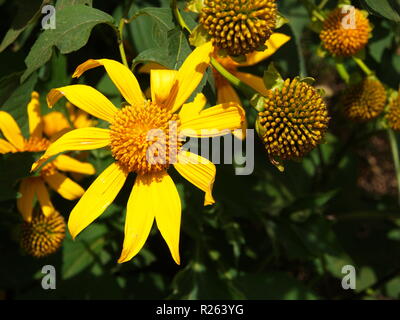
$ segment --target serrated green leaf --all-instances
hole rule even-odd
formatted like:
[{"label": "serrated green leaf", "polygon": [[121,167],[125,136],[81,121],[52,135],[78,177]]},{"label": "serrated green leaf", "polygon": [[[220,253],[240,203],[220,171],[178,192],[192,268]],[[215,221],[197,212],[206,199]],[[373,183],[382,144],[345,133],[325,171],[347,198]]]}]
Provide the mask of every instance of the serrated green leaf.
[{"label": "serrated green leaf", "polygon": [[53,47],[57,47],[63,55],[78,50],[86,44],[93,28],[97,25],[103,23],[111,24],[114,19],[109,15],[99,10],[83,5],[66,6],[64,9],[57,11],[56,28],[43,31],[32,47],[25,61],[27,68],[20,80],[24,81],[32,72],[36,70],[48,61],[52,55]]}]

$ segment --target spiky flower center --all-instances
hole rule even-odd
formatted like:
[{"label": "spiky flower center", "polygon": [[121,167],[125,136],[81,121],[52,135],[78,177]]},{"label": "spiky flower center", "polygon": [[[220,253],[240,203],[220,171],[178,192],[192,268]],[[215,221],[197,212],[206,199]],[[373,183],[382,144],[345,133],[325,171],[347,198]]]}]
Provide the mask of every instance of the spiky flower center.
[{"label": "spiky flower center", "polygon": [[387,114],[386,113],[386,118],[390,127],[396,131],[400,131],[400,90],[396,98],[392,98],[390,102]]},{"label": "spiky flower center", "polygon": [[380,115],[384,109],[387,100],[386,91],[380,81],[368,78],[349,88],[343,97],[344,113],[347,118],[354,121],[362,122],[370,120]]},{"label": "spiky flower center", "polygon": [[256,50],[264,45],[265,41],[269,39],[275,27],[276,22],[277,8],[275,0],[204,0],[204,6],[200,15],[199,21],[211,37],[214,45],[221,49],[227,50],[228,54],[235,56],[242,55]]},{"label": "spiky flower center", "polygon": [[65,235],[65,231],[66,227],[64,218],[55,210],[51,215],[46,217],[42,212],[38,211],[32,218],[31,222],[24,222],[22,226],[21,239],[20,245],[28,254],[38,258],[47,256],[57,251],[61,245]]},{"label": "spiky flower center", "polygon": [[128,172],[134,172],[138,174],[155,173],[167,169],[170,164],[176,161],[177,152],[181,145],[178,135],[179,117],[164,107],[150,101],[146,101],[143,105],[137,106],[126,106],[117,113],[110,127],[111,131],[111,149],[113,156],[124,169]]},{"label": "spiky flower center", "polygon": [[263,140],[268,154],[272,157],[276,157],[282,160],[291,160],[301,158],[320,143],[327,129],[329,120],[327,107],[317,90],[305,82],[301,82],[296,79],[291,80],[287,79],[284,84],[282,89],[269,90],[264,99],[264,106],[265,110],[259,113],[259,122],[263,129]]},{"label": "spiky flower center", "polygon": [[329,14],[328,18],[324,21],[323,29],[320,34],[320,38],[325,49],[336,56],[350,56],[354,55],[365,47],[368,42],[371,30],[368,19],[363,14],[361,11],[354,8],[346,11],[344,8],[337,8]]}]

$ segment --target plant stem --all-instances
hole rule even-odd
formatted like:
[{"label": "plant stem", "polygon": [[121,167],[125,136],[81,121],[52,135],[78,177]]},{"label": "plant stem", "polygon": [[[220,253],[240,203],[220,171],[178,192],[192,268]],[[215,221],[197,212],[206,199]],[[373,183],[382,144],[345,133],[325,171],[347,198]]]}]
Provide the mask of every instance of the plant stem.
[{"label": "plant stem", "polygon": [[121,57],[121,59],[124,65],[129,68],[128,63],[126,57],[125,51],[123,43],[123,31],[124,27],[127,22],[126,19],[122,18],[121,18],[119,23],[118,32],[118,39],[119,49]]},{"label": "plant stem", "polygon": [[347,84],[348,84],[350,80],[350,76],[348,72],[343,63],[336,63],[336,68],[340,76],[345,82]]},{"label": "plant stem", "polygon": [[394,164],[395,169],[396,173],[396,177],[398,189],[398,200],[400,206],[400,160],[398,146],[397,140],[396,136],[394,132],[391,128],[388,128],[387,131],[391,148]]},{"label": "plant stem", "polygon": [[250,98],[255,94],[257,93],[256,90],[251,87],[243,82],[232,74],[221,65],[215,58],[211,57],[211,65],[225,78],[233,85],[237,88],[239,89]]},{"label": "plant stem", "polygon": [[373,74],[373,71],[370,69],[369,68],[361,59],[354,56],[353,55],[353,59],[366,75],[369,76]]},{"label": "plant stem", "polygon": [[330,0],[322,0],[320,4],[318,5],[318,9],[322,10],[328,2]]}]

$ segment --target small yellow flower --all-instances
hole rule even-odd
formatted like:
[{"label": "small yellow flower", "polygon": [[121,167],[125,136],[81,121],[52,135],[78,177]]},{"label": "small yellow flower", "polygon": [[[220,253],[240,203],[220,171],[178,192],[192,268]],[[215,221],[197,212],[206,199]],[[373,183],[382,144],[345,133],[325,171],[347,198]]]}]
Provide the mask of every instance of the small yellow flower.
[{"label": "small yellow flower", "polygon": [[[32,218],[32,212],[34,205],[35,194],[36,195],[44,215],[48,216],[54,212],[54,208],[50,200],[50,196],[46,187],[46,183],[63,197],[69,200],[73,200],[78,198],[83,195],[84,191],[78,184],[57,170],[91,175],[95,173],[95,169],[91,164],[81,162],[67,155],[60,155],[51,162],[46,164],[41,170],[39,176],[35,177],[29,177],[22,179],[19,188],[19,192],[22,196],[17,199],[17,206],[25,221],[30,222]],[[51,144],[50,140],[43,136],[43,120],[40,113],[39,94],[33,91],[31,99],[27,107],[29,122],[30,137],[28,139],[24,138],[18,125],[11,115],[4,111],[0,111],[0,130],[8,141],[4,139],[0,139],[0,154],[23,152],[44,152]]]},{"label": "small yellow flower", "polygon": [[202,11],[200,13],[199,22],[208,33],[211,38],[214,45],[221,49],[225,49],[229,55],[235,56],[247,54],[259,49],[270,37],[275,29],[277,14],[277,6],[275,0],[204,0]]},{"label": "small yellow flower", "polygon": [[[216,53],[215,56],[219,63],[232,74],[245,83],[263,95],[265,95],[267,91],[262,78],[249,73],[241,72],[237,69],[240,67],[246,67],[253,66],[270,57],[281,47],[290,40],[290,37],[281,33],[275,33],[265,42],[266,50],[259,52],[257,51],[247,54],[245,62],[238,63],[228,56],[226,57],[219,57]],[[228,80],[227,80],[214,69],[213,68],[215,82],[217,93],[217,103],[221,103],[233,101],[241,103],[239,96]]]},{"label": "small yellow flower", "polygon": [[[60,152],[70,150],[90,150],[109,146],[115,160],[92,184],[72,211],[69,218],[68,227],[73,238],[103,213],[116,197],[130,172],[136,173],[136,180],[128,201],[125,225],[125,235],[122,253],[118,261],[122,263],[131,259],[142,249],[155,220],[160,231],[167,244],[176,263],[180,264],[179,241],[181,214],[181,202],[175,185],[167,171],[171,164],[186,179],[205,192],[205,205],[214,203],[212,191],[216,170],[215,165],[206,159],[187,151],[180,150],[181,142],[178,137],[182,135],[190,137],[209,137],[224,134],[223,130],[231,131],[240,129],[245,117],[243,109],[237,103],[227,103],[204,109],[206,103],[204,95],[199,94],[192,103],[184,104],[200,82],[209,64],[212,47],[211,43],[206,43],[192,52],[179,70],[151,70],[150,78],[151,88],[151,100],[147,100],[142,93],[137,79],[128,68],[118,62],[106,59],[87,61],[76,68],[74,76],[78,77],[87,70],[100,66],[104,66],[108,74],[128,103],[121,109],[116,108],[106,97],[96,90],[86,85],[72,85],[51,90],[47,98],[50,107],[64,95],[73,104],[91,114],[110,123],[109,129],[93,128],[76,129],[65,134],[50,147],[39,162],[34,165],[33,169],[37,168],[40,162]],[[166,162],[153,161],[153,156],[164,154]],[[158,153],[151,150],[156,145]]]},{"label": "small yellow flower", "polygon": [[275,158],[282,160],[297,160],[302,158],[319,144],[320,144],[327,130],[329,119],[327,107],[321,96],[314,87],[305,82],[302,82],[297,79],[287,79],[284,83],[282,89],[269,90],[264,97],[264,111],[260,112],[258,121],[262,129],[259,132],[269,155],[271,160]]},{"label": "small yellow flower", "polygon": [[[366,46],[370,37],[371,29],[368,18],[366,18],[362,11],[355,9],[349,13],[347,12],[343,12],[343,8],[337,8],[331,12],[325,21],[322,30],[320,34],[320,38],[325,49],[335,56],[351,56],[356,54]],[[350,16],[354,13],[354,19]],[[354,26],[350,25],[354,22]]]},{"label": "small yellow flower", "polygon": [[364,122],[375,118],[381,114],[385,107],[387,99],[386,90],[380,81],[372,78],[367,78],[359,83],[348,88],[343,98],[344,114],[350,120],[360,122]]},{"label": "small yellow flower", "polygon": [[58,211],[54,211],[49,215],[44,215],[40,210],[36,210],[30,222],[24,222],[22,226],[21,235],[21,240],[20,242],[21,246],[28,254],[38,258],[44,257],[54,253],[59,249],[65,237],[66,224],[64,218]]}]

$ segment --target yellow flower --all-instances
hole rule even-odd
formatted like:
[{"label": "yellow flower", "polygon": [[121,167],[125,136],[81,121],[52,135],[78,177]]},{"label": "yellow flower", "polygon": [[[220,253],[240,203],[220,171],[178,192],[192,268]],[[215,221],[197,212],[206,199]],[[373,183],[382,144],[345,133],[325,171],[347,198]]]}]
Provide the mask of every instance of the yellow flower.
[{"label": "yellow flower", "polygon": [[[216,58],[219,63],[232,74],[245,83],[263,95],[266,95],[267,91],[262,78],[248,73],[238,71],[238,67],[246,67],[255,65],[271,56],[282,46],[290,40],[290,37],[284,34],[278,33],[274,33],[265,43],[267,49],[261,52],[256,51],[246,55],[246,62],[238,63],[228,56],[226,57],[220,57],[216,55]],[[230,101],[234,101],[238,103],[241,103],[240,99],[236,91],[226,79],[215,70],[214,71],[214,76],[217,92],[217,103],[224,103]]]},{"label": "yellow flower", "polygon": [[[69,200],[73,200],[78,198],[83,195],[84,191],[78,184],[57,170],[86,174],[95,174],[94,168],[91,164],[81,162],[67,155],[59,155],[56,159],[44,166],[37,177],[29,177],[22,179],[19,188],[19,192],[22,196],[17,199],[17,206],[25,221],[30,222],[32,218],[32,212],[34,205],[35,194],[36,195],[44,215],[47,216],[51,215],[55,210],[50,200],[49,192],[46,187],[46,183],[63,197]],[[11,115],[4,111],[0,111],[0,130],[8,141],[4,139],[0,139],[0,154],[23,152],[44,152],[51,144],[50,140],[43,136],[43,121],[40,112],[39,96],[37,92],[33,92],[31,100],[28,104],[27,109],[29,120],[29,128],[30,136],[28,139],[24,138],[18,125]]]},{"label": "yellow flower", "polygon": [[[60,152],[70,150],[90,150],[109,146],[115,160],[92,184],[72,211],[69,218],[68,227],[73,238],[103,213],[116,197],[130,172],[136,173],[136,180],[128,201],[125,225],[125,235],[122,253],[118,261],[120,263],[130,260],[142,249],[155,220],[160,231],[167,244],[176,263],[180,264],[179,247],[179,239],[181,215],[181,202],[175,185],[167,171],[171,163],[185,179],[206,193],[204,205],[213,204],[212,189],[216,172],[215,165],[206,159],[187,151],[180,150],[182,142],[177,137],[181,135],[192,137],[210,137],[225,134],[221,130],[233,130],[240,129],[245,116],[242,108],[235,103],[226,103],[202,110],[206,103],[204,96],[200,93],[192,103],[184,104],[199,84],[209,64],[212,47],[211,43],[206,43],[192,52],[179,70],[151,70],[150,78],[151,88],[151,100],[146,100],[135,77],[130,70],[118,62],[106,59],[87,61],[76,68],[74,76],[78,77],[88,69],[104,66],[108,74],[123,96],[127,103],[122,109],[117,109],[103,94],[87,85],[72,85],[51,90],[48,96],[49,107],[64,95],[73,104],[91,114],[110,123],[109,129],[93,128],[76,129],[65,134],[50,147],[40,161],[34,165],[33,170],[45,159]],[[151,150],[156,146],[159,154],[166,154],[166,162],[153,161],[157,153]],[[165,139],[151,136],[154,132],[163,135]]]}]

